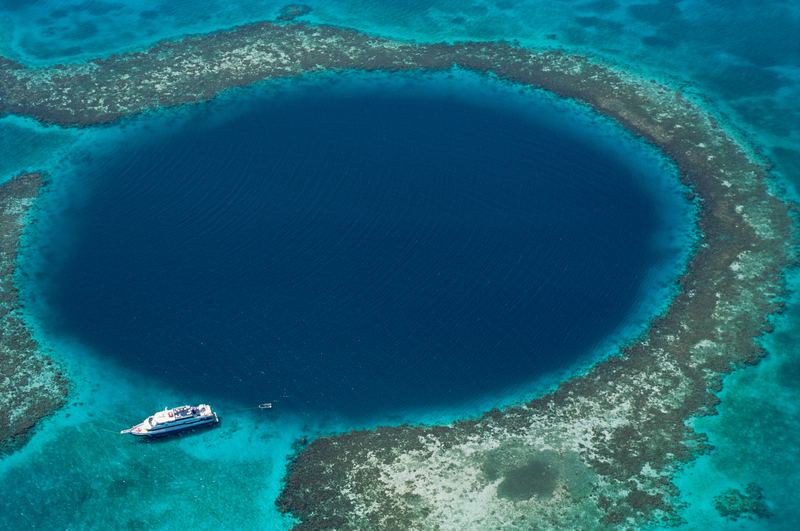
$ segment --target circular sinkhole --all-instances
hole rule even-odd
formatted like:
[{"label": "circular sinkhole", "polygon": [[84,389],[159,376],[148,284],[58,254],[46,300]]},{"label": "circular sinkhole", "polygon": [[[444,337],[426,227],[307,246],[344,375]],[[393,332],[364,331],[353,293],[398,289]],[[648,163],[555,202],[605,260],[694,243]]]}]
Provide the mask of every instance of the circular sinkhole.
[{"label": "circular sinkhole", "polygon": [[540,377],[570,368],[633,320],[642,320],[641,305],[649,285],[672,277],[681,254],[674,244],[661,243],[667,221],[661,185],[673,177],[662,161],[608,124],[562,105],[485,80],[453,84],[445,78],[391,78],[376,86],[357,76],[328,86],[326,81],[300,83],[292,90],[264,89],[187,111],[179,119],[149,118],[109,155],[87,158],[69,186],[82,193],[49,229],[48,239],[65,242],[47,267],[50,329],[75,338],[139,373],[144,386],[169,385],[193,395],[221,396],[256,404],[269,398],[283,409],[357,417],[388,411],[447,406],[519,389]]}]

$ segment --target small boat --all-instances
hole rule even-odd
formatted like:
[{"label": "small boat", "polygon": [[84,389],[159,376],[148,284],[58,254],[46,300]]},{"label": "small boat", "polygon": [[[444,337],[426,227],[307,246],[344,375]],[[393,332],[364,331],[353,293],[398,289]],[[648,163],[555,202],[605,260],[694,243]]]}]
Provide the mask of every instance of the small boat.
[{"label": "small boat", "polygon": [[136,436],[159,436],[218,422],[218,418],[209,405],[203,404],[195,407],[188,405],[160,411],[149,417],[145,420],[129,429],[119,432],[123,434],[129,433]]}]

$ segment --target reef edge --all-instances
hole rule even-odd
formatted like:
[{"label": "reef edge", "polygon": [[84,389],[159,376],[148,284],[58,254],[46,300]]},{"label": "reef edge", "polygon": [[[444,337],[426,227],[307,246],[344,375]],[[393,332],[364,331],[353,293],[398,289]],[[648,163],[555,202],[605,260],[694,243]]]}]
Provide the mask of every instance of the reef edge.
[{"label": "reef edge", "polygon": [[22,235],[29,217],[28,211],[34,204],[44,183],[43,177],[36,172],[17,176],[0,185],[0,455],[11,453],[29,440],[35,428],[43,418],[47,417],[62,407],[69,391],[69,383],[60,366],[49,356],[45,355],[27,327],[22,314],[16,285],[18,269],[17,259]]}]

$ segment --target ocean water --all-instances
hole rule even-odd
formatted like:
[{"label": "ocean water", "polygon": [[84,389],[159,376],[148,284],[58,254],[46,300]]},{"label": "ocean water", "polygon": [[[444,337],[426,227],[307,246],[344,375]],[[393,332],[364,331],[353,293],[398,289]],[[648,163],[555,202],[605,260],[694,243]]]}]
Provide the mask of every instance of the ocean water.
[{"label": "ocean water", "polygon": [[[53,178],[26,243],[23,292],[41,341],[77,376],[71,405],[48,422],[26,448],[0,462],[0,521],[5,527],[71,529],[186,525],[184,513],[200,505],[215,515],[213,528],[287,528],[292,524],[271,506],[295,439],[388,422],[449,420],[532,395],[631,337],[663,303],[681,263],[691,217],[666,165],[609,124],[578,108],[464,75],[419,78],[383,77],[311,80],[240,92],[191,112],[169,111],[93,131],[64,131],[9,117],[0,120],[3,179],[21,170],[44,169]],[[524,44],[592,52],[703,97],[710,109],[772,160],[789,195],[799,181],[800,14],[796,2],[637,1],[501,2],[324,2],[304,19],[419,40],[517,39]],[[726,379],[719,416],[695,422],[716,448],[678,478],[685,500],[685,529],[797,529],[797,390],[797,302],[792,299],[768,341],[765,363]],[[274,17],[283,2],[201,1],[145,4],[122,0],[111,2],[0,2],[0,53],[36,66],[141,47],[160,39]],[[225,418],[218,429],[153,444],[118,437],[118,430],[166,405],[210,400]],[[709,499],[726,488],[741,488],[757,480],[773,517],[761,520],[724,520]],[[600,220],[629,225],[634,215],[641,233],[607,234],[578,259],[558,243]],[[516,171],[489,187],[478,160],[468,166],[460,155],[484,155],[513,161]],[[436,305],[416,307],[404,278],[424,279],[441,295]],[[379,291],[402,305],[370,300],[371,313],[345,288],[355,277],[367,279],[360,300]],[[410,142],[390,169],[377,170],[383,132],[387,143]],[[206,376],[175,377],[200,347],[211,362]],[[364,378],[389,364],[395,396],[380,396],[386,380]],[[486,347],[488,330],[501,332],[491,361],[476,354]],[[275,278],[302,278],[303,302]],[[201,158],[235,138],[235,156]],[[602,159],[608,181],[580,177]],[[535,168],[535,150],[556,150],[550,164]],[[420,109],[444,114],[419,132]],[[378,236],[400,226],[404,236],[386,246]],[[323,218],[309,208],[307,192],[325,206]],[[247,408],[269,399],[279,406],[267,413]],[[436,134],[443,123],[458,124],[453,138]],[[485,322],[494,316],[491,327],[465,326],[462,336],[453,324]],[[443,141],[434,155],[421,151],[432,138]],[[516,369],[525,350],[546,353],[524,359],[526,374]],[[379,214],[373,226],[357,230],[364,216]],[[582,155],[569,170],[562,163],[569,153]],[[498,364],[494,360],[509,347],[521,349]],[[530,332],[530,316],[551,338]],[[401,171],[422,166],[437,178]],[[341,359],[356,350],[360,367]],[[419,309],[440,320],[410,318]],[[585,308],[559,305],[564,301],[585,300]],[[274,200],[278,192],[294,198],[290,205]],[[192,171],[192,180],[174,178],[177,171]],[[296,318],[311,309],[312,324]],[[395,212],[377,206],[403,205]],[[365,267],[384,275],[367,277]],[[541,301],[530,295],[542,287]]]}]

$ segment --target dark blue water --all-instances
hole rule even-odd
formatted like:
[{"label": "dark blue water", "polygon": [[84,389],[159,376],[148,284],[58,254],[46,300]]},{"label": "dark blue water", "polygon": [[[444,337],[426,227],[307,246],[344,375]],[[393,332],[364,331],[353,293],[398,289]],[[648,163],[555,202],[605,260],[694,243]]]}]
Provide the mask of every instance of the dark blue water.
[{"label": "dark blue water", "polygon": [[231,397],[250,403],[272,398],[286,408],[357,416],[389,410],[455,403],[526,383],[543,374],[568,367],[619,326],[636,302],[644,273],[657,259],[650,245],[658,214],[627,165],[561,124],[524,118],[506,108],[476,105],[421,90],[332,96],[317,93],[277,104],[255,98],[244,113],[220,122],[197,116],[170,134],[136,142],[89,166],[90,200],[64,217],[76,237],[50,292],[61,330],[140,372],[150,385],[162,380],[189,392]]}]

